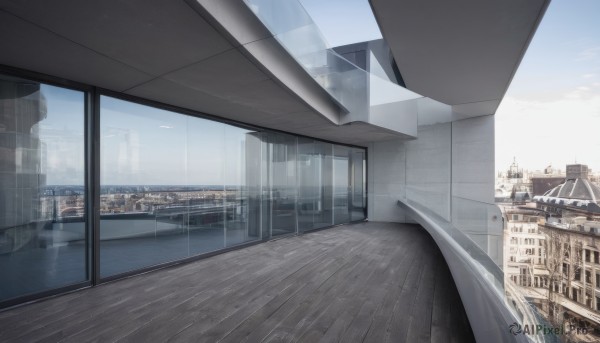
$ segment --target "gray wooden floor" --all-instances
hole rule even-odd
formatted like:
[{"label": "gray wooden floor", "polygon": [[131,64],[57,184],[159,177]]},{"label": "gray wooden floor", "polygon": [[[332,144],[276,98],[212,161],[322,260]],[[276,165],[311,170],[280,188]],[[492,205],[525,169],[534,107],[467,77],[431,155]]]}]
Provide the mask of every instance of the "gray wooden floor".
[{"label": "gray wooden floor", "polygon": [[289,342],[464,342],[475,341],[448,268],[434,242],[420,226],[382,223],[362,223],[333,228],[300,236],[282,239],[219,255],[199,261],[153,272],[0,312],[0,341],[19,342],[86,342],[90,341],[165,342]]}]

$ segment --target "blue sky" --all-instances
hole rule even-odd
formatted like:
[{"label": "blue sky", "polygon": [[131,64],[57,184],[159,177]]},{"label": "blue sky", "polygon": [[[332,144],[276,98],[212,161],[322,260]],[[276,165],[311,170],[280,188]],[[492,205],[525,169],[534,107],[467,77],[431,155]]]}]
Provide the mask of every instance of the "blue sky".
[{"label": "blue sky", "polygon": [[367,0],[299,0],[316,24],[321,30],[327,41],[332,47],[381,38],[381,34],[377,25],[369,4]]}]

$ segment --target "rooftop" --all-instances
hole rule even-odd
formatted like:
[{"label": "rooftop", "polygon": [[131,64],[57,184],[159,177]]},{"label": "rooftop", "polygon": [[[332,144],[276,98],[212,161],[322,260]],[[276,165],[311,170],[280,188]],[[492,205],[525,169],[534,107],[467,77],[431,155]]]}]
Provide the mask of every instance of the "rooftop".
[{"label": "rooftop", "polygon": [[550,190],[543,195],[546,197],[551,197],[569,199],[588,200],[594,202],[600,202],[600,188],[589,181],[589,180],[581,178],[577,178],[575,179],[569,179],[560,185]]}]

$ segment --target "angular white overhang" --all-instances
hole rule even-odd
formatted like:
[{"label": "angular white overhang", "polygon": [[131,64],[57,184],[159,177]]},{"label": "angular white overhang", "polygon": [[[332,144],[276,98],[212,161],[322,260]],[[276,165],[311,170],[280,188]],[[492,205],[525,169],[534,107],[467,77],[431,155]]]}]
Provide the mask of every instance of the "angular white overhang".
[{"label": "angular white overhang", "polygon": [[455,114],[467,116],[494,114],[507,89],[518,66],[548,5],[550,0],[458,0],[454,1],[436,0],[369,0],[384,38],[389,44],[402,77],[408,89],[452,106]]}]

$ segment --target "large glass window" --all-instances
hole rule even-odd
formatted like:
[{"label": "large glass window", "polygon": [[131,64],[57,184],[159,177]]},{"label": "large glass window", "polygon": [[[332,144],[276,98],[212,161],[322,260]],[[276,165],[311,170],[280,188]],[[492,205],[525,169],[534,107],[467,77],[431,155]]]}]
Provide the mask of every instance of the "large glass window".
[{"label": "large glass window", "polygon": [[0,301],[83,282],[89,279],[84,215],[85,201],[84,172],[84,125],[85,109],[83,92],[66,89],[19,78],[0,75]]},{"label": "large glass window", "polygon": [[223,188],[212,188],[210,184],[205,188],[200,185],[190,186],[187,181],[188,177],[186,166],[187,126],[186,116],[150,107],[103,96],[101,100],[101,178],[100,239],[101,276],[107,276],[183,258],[189,256],[188,227],[190,198],[200,193],[222,201]]},{"label": "large glass window", "polygon": [[217,250],[261,238],[260,193],[261,181],[261,133],[213,121],[171,112],[108,97],[101,97],[101,137],[102,141],[101,160],[101,275],[105,277]]}]

